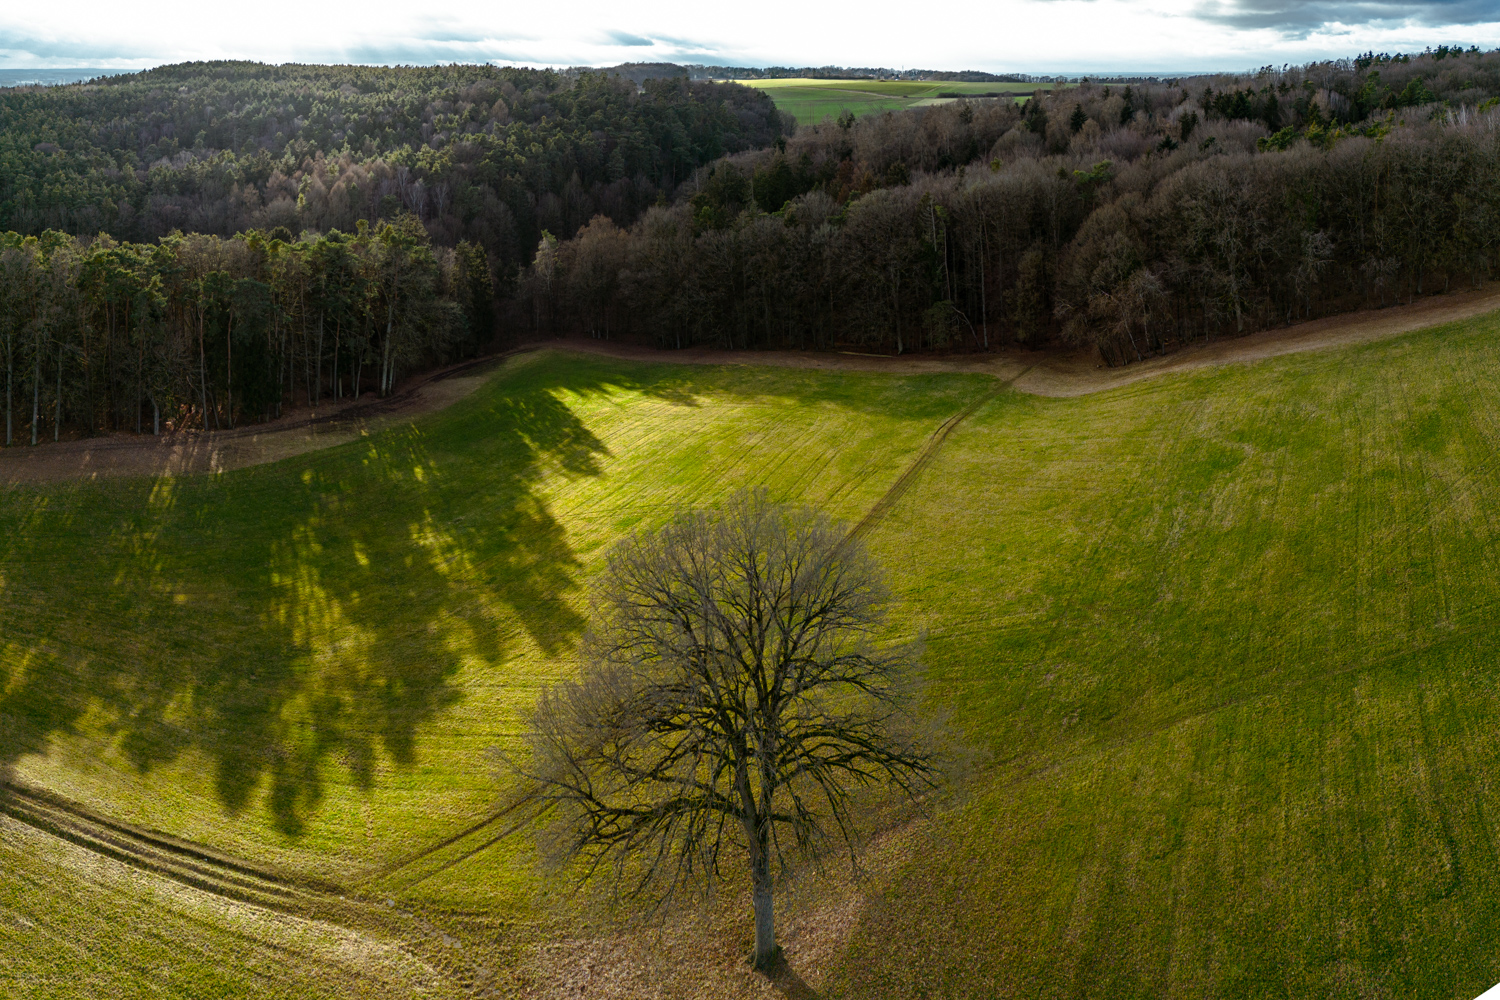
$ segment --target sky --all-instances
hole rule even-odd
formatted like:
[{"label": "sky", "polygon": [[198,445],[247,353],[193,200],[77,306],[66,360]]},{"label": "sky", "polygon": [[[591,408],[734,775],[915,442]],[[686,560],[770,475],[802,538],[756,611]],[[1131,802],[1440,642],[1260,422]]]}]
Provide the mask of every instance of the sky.
[{"label": "sky", "polygon": [[61,2],[0,4],[0,68],[83,67],[134,69],[189,60],[233,58],[273,62],[433,63],[456,62],[566,66],[661,61],[726,65],[843,65],[1054,74],[1236,70],[1376,52],[1416,51],[1443,43],[1500,47],[1500,0],[1012,0],[948,0],[942,4],[861,0],[764,0],[752,5],[679,0],[578,0],[488,4],[440,0],[423,3],[365,0],[357,5],[280,0],[218,5],[196,0],[68,0]]}]

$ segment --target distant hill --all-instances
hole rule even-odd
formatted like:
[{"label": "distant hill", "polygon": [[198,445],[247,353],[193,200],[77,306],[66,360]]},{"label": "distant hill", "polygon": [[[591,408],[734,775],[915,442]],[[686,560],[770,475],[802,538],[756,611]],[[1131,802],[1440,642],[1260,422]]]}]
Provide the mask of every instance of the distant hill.
[{"label": "distant hill", "polygon": [[[62,85],[0,89],[0,228],[32,236],[50,228],[82,235],[108,231],[117,240],[152,241],[177,229],[226,236],[248,228],[352,232],[357,224],[410,211],[446,246],[467,238],[486,247],[503,275],[530,259],[542,231],[566,237],[600,212],[626,225],[706,163],[726,154],[769,146],[783,129],[771,99],[751,88],[699,82],[629,85],[605,73],[561,74],[548,70],[479,66],[389,67],[197,62],[109,76],[97,86]],[[108,71],[85,69],[6,71],[17,83],[93,79]]]},{"label": "distant hill", "polygon": [[50,86],[82,82],[105,76],[120,75],[122,71],[87,67],[79,68],[34,68],[0,69],[0,87],[32,86],[37,85]]}]

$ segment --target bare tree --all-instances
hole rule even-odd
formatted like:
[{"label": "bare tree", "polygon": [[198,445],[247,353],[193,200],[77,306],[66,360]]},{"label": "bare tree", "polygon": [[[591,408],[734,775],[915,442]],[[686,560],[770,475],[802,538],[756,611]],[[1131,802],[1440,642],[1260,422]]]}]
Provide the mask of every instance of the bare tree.
[{"label": "bare tree", "polygon": [[584,641],[581,676],[544,692],[532,720],[531,759],[518,767],[539,799],[551,807],[553,845],[563,857],[582,857],[584,878],[607,877],[625,898],[669,893],[746,863],[753,890],[756,968],[768,969],[777,961],[772,905],[774,880],[794,858],[815,858],[828,848],[854,844],[858,829],[855,791],[888,788],[908,797],[935,782],[935,758],[917,737],[909,707],[916,664],[913,647],[878,647],[887,596],[874,561],[827,518],[805,509],[774,505],[761,493],[741,493],[717,513],[681,512],[661,530],[629,537],[611,554],[596,592],[593,624]]}]

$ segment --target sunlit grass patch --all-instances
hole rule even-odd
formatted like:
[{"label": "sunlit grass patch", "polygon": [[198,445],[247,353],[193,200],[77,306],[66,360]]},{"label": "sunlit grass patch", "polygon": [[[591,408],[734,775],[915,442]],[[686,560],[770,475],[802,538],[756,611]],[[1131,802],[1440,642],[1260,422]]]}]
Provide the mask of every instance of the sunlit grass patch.
[{"label": "sunlit grass patch", "polygon": [[1003,395],[964,424],[872,539],[887,564],[922,567],[902,578],[908,620],[928,629],[931,666],[960,726],[993,758],[985,790],[940,824],[952,849],[922,855],[876,898],[834,980],[852,995],[916,996],[1201,996],[1476,995],[1500,979],[1490,942],[1500,926],[1492,821],[1496,811],[1497,633],[1491,617],[1500,582],[1497,366],[1493,316],[1377,345],[1171,377],[1070,401]]},{"label": "sunlit grass patch", "polygon": [[739,82],[763,91],[772,97],[778,109],[793,116],[802,125],[816,124],[827,118],[836,118],[846,110],[858,116],[943,103],[961,98],[1022,100],[1039,88],[1050,89],[1054,84],[1016,83],[983,83],[928,81],[789,79]]}]

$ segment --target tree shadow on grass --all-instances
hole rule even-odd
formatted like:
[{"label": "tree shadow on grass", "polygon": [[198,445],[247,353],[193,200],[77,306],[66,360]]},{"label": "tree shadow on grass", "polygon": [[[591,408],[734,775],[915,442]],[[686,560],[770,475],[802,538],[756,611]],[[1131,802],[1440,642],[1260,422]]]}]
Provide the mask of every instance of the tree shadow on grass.
[{"label": "tree shadow on grass", "polygon": [[778,961],[775,967],[767,973],[767,977],[777,993],[789,1000],[821,1000],[822,995],[813,989],[788,963],[784,955]]},{"label": "tree shadow on grass", "polygon": [[300,834],[323,800],[325,766],[336,761],[362,789],[372,788],[383,755],[399,768],[414,765],[420,728],[461,698],[456,672],[501,665],[527,637],[548,656],[567,649],[585,624],[569,602],[580,564],[538,488],[544,475],[598,476],[605,448],[563,401],[559,390],[586,393],[610,388],[596,378],[558,366],[526,366],[462,415],[458,427],[430,420],[319,454],[226,475],[80,483],[0,495],[0,721],[0,777],[25,755],[46,753],[55,734],[101,727],[142,774],[194,751],[210,764],[216,796],[231,814],[250,808],[261,788],[274,826],[288,835]]},{"label": "tree shadow on grass", "polygon": [[678,406],[693,406],[703,392],[758,402],[782,396],[876,413],[903,406],[920,419],[953,410],[952,389],[909,393],[894,380],[791,377],[783,370],[690,368],[542,354],[508,363],[485,388],[441,414],[327,451],[218,476],[80,482],[0,491],[0,777],[24,756],[47,753],[56,734],[102,730],[141,774],[194,753],[209,764],[218,800],[233,815],[251,808],[260,793],[276,829],[299,835],[323,802],[325,769],[335,763],[362,789],[372,789],[383,760],[408,769],[417,761],[419,733],[463,694],[456,673],[502,666],[528,640],[549,657],[566,652],[585,624],[572,604],[582,565],[541,492],[547,476],[598,477],[607,449],[574,412],[570,400],[625,389]]}]

